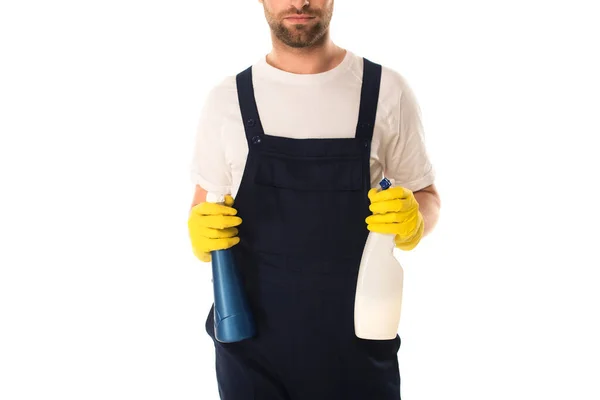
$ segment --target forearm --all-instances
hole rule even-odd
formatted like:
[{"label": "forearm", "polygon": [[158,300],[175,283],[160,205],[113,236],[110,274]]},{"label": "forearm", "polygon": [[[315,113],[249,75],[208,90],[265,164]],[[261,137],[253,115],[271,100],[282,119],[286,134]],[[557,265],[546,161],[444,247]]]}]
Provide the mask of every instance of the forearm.
[{"label": "forearm", "polygon": [[424,236],[428,235],[434,228],[438,222],[441,203],[440,200],[439,195],[435,189],[431,190],[427,190],[414,191],[414,196],[419,205],[419,209],[423,217],[424,223]]}]

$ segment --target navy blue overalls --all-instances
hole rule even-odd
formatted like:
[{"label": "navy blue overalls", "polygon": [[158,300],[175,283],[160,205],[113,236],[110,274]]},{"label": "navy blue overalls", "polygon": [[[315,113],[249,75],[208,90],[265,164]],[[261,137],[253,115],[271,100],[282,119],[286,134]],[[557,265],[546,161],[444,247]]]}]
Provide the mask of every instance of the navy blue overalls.
[{"label": "navy blue overalls", "polygon": [[206,321],[206,330],[215,343],[217,380],[221,399],[229,400],[400,400],[400,379],[397,355],[400,345],[400,337],[391,340],[373,341],[356,338],[354,330],[354,300],[360,260],[368,233],[365,218],[370,215],[368,193],[370,186],[370,152],[380,86],[381,66],[365,59],[358,122],[354,138],[296,139],[268,135],[263,130],[254,95],[251,66],[236,76],[239,102],[249,148],[245,169],[234,205],[243,221],[239,228],[240,243],[233,247],[257,327],[257,336],[237,343],[220,343],[214,339],[213,306]]}]

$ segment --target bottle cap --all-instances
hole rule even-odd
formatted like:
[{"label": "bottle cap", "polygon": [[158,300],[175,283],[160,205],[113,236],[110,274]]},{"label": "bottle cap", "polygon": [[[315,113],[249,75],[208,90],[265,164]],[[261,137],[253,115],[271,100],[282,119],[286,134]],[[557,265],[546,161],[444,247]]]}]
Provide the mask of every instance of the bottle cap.
[{"label": "bottle cap", "polygon": [[390,180],[384,177],[380,182],[379,184],[382,190],[385,190],[392,186],[392,184]]}]

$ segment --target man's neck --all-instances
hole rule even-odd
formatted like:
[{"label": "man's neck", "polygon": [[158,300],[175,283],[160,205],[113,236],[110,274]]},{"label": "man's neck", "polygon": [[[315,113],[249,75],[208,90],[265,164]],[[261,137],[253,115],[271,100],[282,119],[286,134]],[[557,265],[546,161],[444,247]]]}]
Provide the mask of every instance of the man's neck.
[{"label": "man's neck", "polygon": [[276,68],[288,72],[298,74],[312,74],[321,73],[332,69],[342,62],[346,54],[346,50],[337,46],[331,41],[325,41],[323,45],[315,46],[308,48],[291,48],[281,43],[274,42],[273,47],[270,53],[266,55],[266,62]]}]

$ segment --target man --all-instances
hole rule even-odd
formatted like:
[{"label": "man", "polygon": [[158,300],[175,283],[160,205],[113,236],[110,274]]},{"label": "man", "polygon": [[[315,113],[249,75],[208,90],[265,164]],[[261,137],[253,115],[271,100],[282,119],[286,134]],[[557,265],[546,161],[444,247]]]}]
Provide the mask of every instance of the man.
[{"label": "man", "polygon": [[[333,44],[328,31],[335,0],[261,0],[272,35],[272,51],[248,68],[213,87],[205,103],[198,128],[191,173],[196,188],[188,224],[194,255],[208,263],[211,250],[233,248],[257,326],[257,336],[235,343],[220,343],[214,339],[213,307],[210,311],[205,326],[215,345],[217,380],[222,400],[337,400],[400,400],[400,380],[397,356],[400,344],[399,336],[392,340],[362,340],[354,334],[353,308],[357,277],[363,246],[369,231],[394,233],[397,248],[407,251],[413,249],[436,226],[440,202],[434,183],[434,171],[425,147],[418,105],[410,89],[400,74]],[[223,206],[205,202],[207,191],[230,195]],[[397,183],[395,187],[379,192],[375,189],[384,175]]]}]

